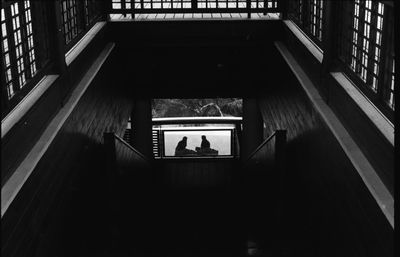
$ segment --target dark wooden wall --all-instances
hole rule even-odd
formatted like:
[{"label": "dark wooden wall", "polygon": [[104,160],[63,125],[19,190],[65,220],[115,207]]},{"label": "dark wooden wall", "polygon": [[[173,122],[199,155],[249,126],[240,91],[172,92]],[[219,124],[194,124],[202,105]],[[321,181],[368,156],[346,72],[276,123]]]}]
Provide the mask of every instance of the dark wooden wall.
[{"label": "dark wooden wall", "polygon": [[280,21],[259,21],[255,20],[241,21],[206,20],[198,21],[184,21],[113,22],[109,24],[110,37],[117,43],[116,51],[120,56],[119,62],[124,65],[116,72],[121,77],[121,81],[128,89],[133,85],[141,85],[134,89],[136,95],[154,98],[199,97],[250,97],[265,89],[259,85],[268,81],[277,83],[279,79],[278,75],[282,64],[279,54],[273,46],[273,41],[282,37],[282,25]]},{"label": "dark wooden wall", "polygon": [[223,190],[228,188],[232,183],[234,178],[237,174],[238,161],[234,159],[196,159],[194,160],[166,160],[160,161],[159,166],[160,177],[159,179],[160,185],[168,188],[205,189],[210,188]]},{"label": "dark wooden wall", "polygon": [[[107,191],[104,149],[102,143],[103,133],[107,131],[113,131],[122,137],[133,106],[132,97],[128,96],[119,85],[114,83],[113,74],[109,72],[110,66],[116,64],[112,53],[67,120],[19,194],[2,218],[2,253],[6,256],[54,256],[60,254],[75,255],[83,241],[92,239],[84,237],[88,232],[92,233],[94,229],[102,230],[104,222],[103,209],[105,205],[104,197]],[[102,242],[100,237],[95,239],[91,236],[97,243]]]},{"label": "dark wooden wall", "polygon": [[394,148],[381,133],[366,115],[348,94],[333,78],[328,72],[323,70],[322,64],[317,61],[314,57],[288,28],[285,28],[285,44],[317,88],[322,96],[338,117],[371,163],[390,192],[393,194],[394,190]]},{"label": "dark wooden wall", "polygon": [[[2,139],[1,155],[2,153],[1,174],[2,186],[6,182],[12,173],[24,159],[36,142],[48,124],[57,112],[62,106],[68,96],[72,91],[84,74],[94,58],[98,55],[105,45],[105,31],[101,31],[91,42],[80,55],[53,84],[42,96],[34,106],[28,112]],[[58,74],[52,73],[49,74]]]},{"label": "dark wooden wall", "polygon": [[[288,73],[286,81],[272,90],[259,101],[265,125],[265,134],[270,135],[277,129],[287,129],[288,139],[286,153],[286,172],[283,187],[283,206],[281,219],[285,221],[282,229],[294,234],[292,241],[295,246],[299,241],[304,241],[304,245],[314,245],[317,256],[393,256],[393,230],[357,172],[353,167],[333,135],[316,112],[292,74]],[[265,183],[274,186],[273,181]],[[276,198],[280,192],[278,188]]]},{"label": "dark wooden wall", "polygon": [[[198,23],[192,21],[163,23],[141,22],[133,23],[121,22],[109,24],[108,36],[117,42],[116,48],[69,118],[15,201],[2,219],[2,253],[6,256],[74,256],[78,253],[87,254],[86,249],[109,243],[106,206],[107,179],[104,162],[104,150],[101,145],[103,132],[113,130],[121,137],[136,97],[258,97],[266,126],[265,131],[266,135],[279,128],[288,130],[287,167],[284,190],[275,192],[281,196],[283,206],[279,232],[289,235],[286,244],[301,247],[315,244],[316,256],[393,256],[393,231],[357,173],[353,168],[333,136],[316,114],[288,68],[273,46],[273,41],[283,38],[281,21],[220,22],[214,21]],[[252,191],[253,200],[244,199],[243,203],[260,207],[248,209],[250,221],[255,216],[263,219],[263,212],[256,212],[267,206],[272,213],[275,206],[265,200],[265,195],[279,189],[272,181],[258,180],[260,188],[271,186],[272,191]],[[54,112],[48,112],[47,108],[58,105],[63,97],[58,96],[57,90],[47,97],[49,105],[44,102],[37,106],[38,114],[48,121]],[[176,218],[171,213],[152,226],[164,224],[165,229],[162,235],[168,237],[168,230],[174,227],[167,223],[169,217]],[[144,217],[149,223],[169,207],[165,204],[149,217]],[[3,154],[10,152],[10,156],[19,156],[10,148],[18,137],[16,133]],[[262,234],[268,231],[270,223],[254,224]],[[227,228],[238,216],[224,221]],[[148,231],[148,235],[140,240],[150,239],[155,235]],[[233,205],[221,212],[225,215],[230,212]],[[152,193],[148,190],[144,192],[132,191],[140,195]],[[25,130],[18,125],[22,138]],[[152,203],[148,202],[140,206],[145,207]],[[193,214],[199,209],[193,206]],[[144,223],[141,231],[147,231]],[[40,128],[33,130],[39,135]],[[177,201],[176,207],[183,202]]]}]

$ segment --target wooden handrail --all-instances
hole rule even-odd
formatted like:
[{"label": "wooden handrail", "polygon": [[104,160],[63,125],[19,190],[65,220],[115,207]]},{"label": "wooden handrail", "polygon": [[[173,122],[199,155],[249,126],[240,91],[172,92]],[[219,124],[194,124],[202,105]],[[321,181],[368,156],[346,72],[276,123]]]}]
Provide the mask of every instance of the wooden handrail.
[{"label": "wooden handrail", "polygon": [[272,134],[259,145],[249,156],[246,160],[245,162],[249,161],[261,148],[265,145],[276,135],[276,131]]},{"label": "wooden handrail", "polygon": [[131,150],[134,152],[141,158],[148,163],[150,163],[150,160],[136,149],[125,141],[125,140],[114,133],[112,133],[117,140],[118,140],[126,146]]},{"label": "wooden handrail", "polygon": [[175,117],[171,118],[153,118],[152,121],[153,125],[163,125],[182,124],[205,124],[209,123],[216,124],[241,124],[242,122],[242,117]]}]

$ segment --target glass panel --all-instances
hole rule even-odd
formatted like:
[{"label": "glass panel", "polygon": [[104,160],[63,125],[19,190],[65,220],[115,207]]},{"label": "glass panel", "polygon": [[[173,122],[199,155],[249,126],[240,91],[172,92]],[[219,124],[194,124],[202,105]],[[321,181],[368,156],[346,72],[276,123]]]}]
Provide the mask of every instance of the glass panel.
[{"label": "glass panel", "polygon": [[[232,137],[232,130],[197,130],[193,131],[189,130],[178,130],[180,131],[164,131],[164,152],[166,157],[193,157],[216,156],[228,156],[232,155],[231,147]],[[188,127],[184,128],[188,129]]]}]

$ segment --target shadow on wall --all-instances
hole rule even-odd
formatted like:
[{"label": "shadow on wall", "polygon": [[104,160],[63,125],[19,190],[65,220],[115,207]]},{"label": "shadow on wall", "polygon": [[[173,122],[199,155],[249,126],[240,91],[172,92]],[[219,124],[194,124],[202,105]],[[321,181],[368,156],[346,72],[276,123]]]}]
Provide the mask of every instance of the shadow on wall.
[{"label": "shadow on wall", "polygon": [[[287,146],[286,178],[287,184],[286,196],[291,204],[286,206],[287,210],[282,213],[296,214],[296,219],[286,219],[300,223],[302,228],[316,242],[321,255],[326,253],[326,249],[332,249],[331,253],[325,256],[393,256],[393,244],[392,240],[393,232],[389,224],[359,175],[328,128],[322,125],[317,129],[304,133],[290,141]],[[290,222],[286,226],[299,226]],[[344,251],[350,255],[343,255]]]},{"label": "shadow on wall", "polygon": [[109,188],[108,181],[109,176],[106,169],[106,158],[104,145],[80,133],[65,133],[64,136],[67,140],[65,156],[62,160],[55,159],[59,168],[52,171],[60,172],[65,170],[65,175],[60,194],[51,207],[45,221],[45,225],[40,232],[41,236],[37,243],[36,254],[37,257],[54,256],[61,253],[66,255],[60,256],[76,256],[88,251],[92,251],[98,249],[98,245],[107,245],[110,240],[108,229],[109,215],[107,206],[108,202],[108,192]]}]

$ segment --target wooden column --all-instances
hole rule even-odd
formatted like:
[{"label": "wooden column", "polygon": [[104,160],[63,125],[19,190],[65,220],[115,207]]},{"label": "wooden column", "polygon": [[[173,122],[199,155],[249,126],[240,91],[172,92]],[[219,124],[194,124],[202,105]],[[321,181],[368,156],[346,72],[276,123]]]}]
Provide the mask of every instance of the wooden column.
[{"label": "wooden column", "polygon": [[50,42],[50,46],[54,46],[51,49],[51,59],[54,64],[52,73],[53,72],[60,75],[60,79],[62,84],[60,91],[61,106],[64,106],[65,102],[70,91],[70,79],[65,59],[66,47],[63,32],[62,16],[61,5],[60,6],[61,1],[57,0],[58,1],[50,2],[48,3],[51,11],[50,16],[48,22],[50,25],[49,34],[51,37]]},{"label": "wooden column", "polygon": [[247,18],[250,19],[251,17],[251,2],[250,0],[246,0],[246,4],[247,14]]},{"label": "wooden column", "polygon": [[153,159],[152,146],[152,118],[151,99],[137,99],[135,103],[134,108],[131,119],[132,133],[132,142],[134,147],[149,159]]},{"label": "wooden column", "polygon": [[[110,17],[109,15],[112,11],[112,1],[100,1],[102,2],[101,6],[102,4],[102,14],[104,19],[102,20],[109,21],[110,21]],[[133,3],[132,3],[133,5],[135,4]]]},{"label": "wooden column", "polygon": [[242,160],[246,160],[253,151],[262,143],[263,139],[263,121],[261,113],[256,99],[243,98],[243,130],[241,142],[241,156]]},{"label": "wooden column", "polygon": [[277,7],[281,10],[282,14],[282,19],[284,20],[288,19],[288,4],[290,4],[286,1],[279,1],[278,4],[279,6]]},{"label": "wooden column", "polygon": [[335,43],[336,38],[334,37],[337,35],[337,31],[336,31],[341,24],[337,24],[341,21],[335,19],[335,10],[337,10],[336,5],[339,4],[334,1],[326,1],[324,4],[324,19],[322,31],[323,31],[322,40],[322,46],[324,50],[323,60],[322,65],[324,74],[329,72],[330,68],[332,64],[332,59],[336,54],[337,48],[336,50],[337,45]]},{"label": "wooden column", "polygon": [[62,16],[60,4],[60,1],[55,1],[48,4],[51,4],[52,15],[50,15],[49,19],[50,29],[50,34],[52,37],[49,44],[54,45],[53,51],[51,55],[55,63],[55,72],[59,74],[64,74],[67,68],[65,60],[65,55],[66,51],[63,32],[62,27]]}]

